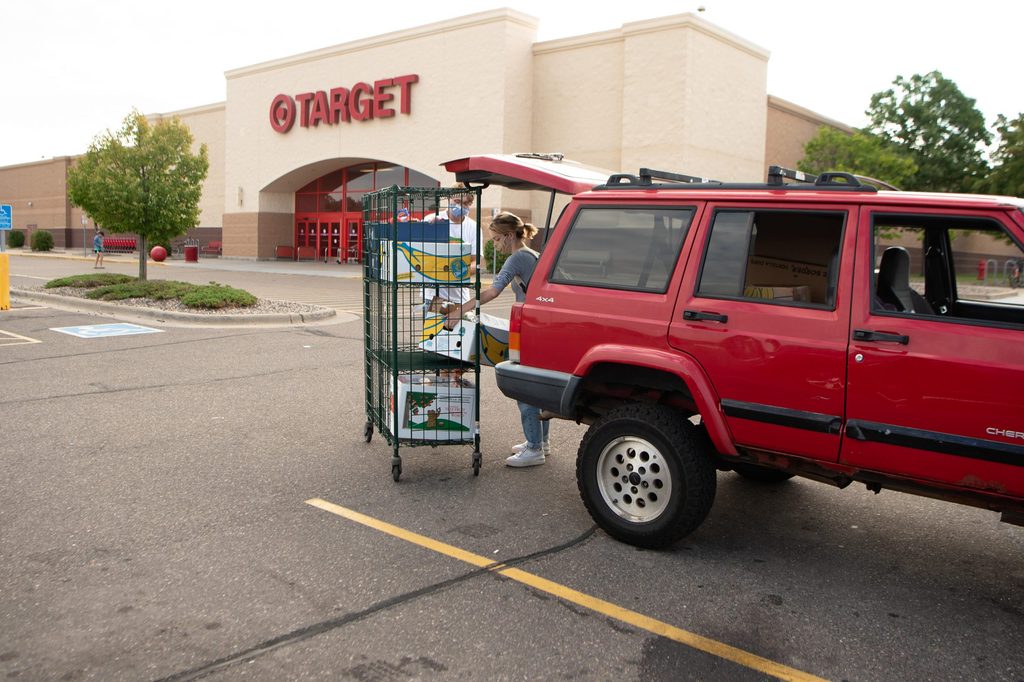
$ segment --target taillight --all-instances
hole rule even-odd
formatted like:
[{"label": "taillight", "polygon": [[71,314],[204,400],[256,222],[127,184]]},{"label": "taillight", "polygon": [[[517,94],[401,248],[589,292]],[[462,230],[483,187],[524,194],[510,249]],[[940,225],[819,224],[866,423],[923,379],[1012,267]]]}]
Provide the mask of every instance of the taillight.
[{"label": "taillight", "polygon": [[523,303],[517,303],[512,306],[509,323],[509,360],[518,363],[520,360],[520,336],[522,324],[523,307]]}]

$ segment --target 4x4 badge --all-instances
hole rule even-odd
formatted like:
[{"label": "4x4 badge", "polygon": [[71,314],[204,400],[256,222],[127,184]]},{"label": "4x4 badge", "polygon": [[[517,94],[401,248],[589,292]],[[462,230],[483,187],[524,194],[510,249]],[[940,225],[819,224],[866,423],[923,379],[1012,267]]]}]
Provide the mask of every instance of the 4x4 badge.
[{"label": "4x4 badge", "polygon": [[538,302],[545,303],[554,303],[555,299],[551,296],[550,298],[541,296],[538,296],[534,299]]}]

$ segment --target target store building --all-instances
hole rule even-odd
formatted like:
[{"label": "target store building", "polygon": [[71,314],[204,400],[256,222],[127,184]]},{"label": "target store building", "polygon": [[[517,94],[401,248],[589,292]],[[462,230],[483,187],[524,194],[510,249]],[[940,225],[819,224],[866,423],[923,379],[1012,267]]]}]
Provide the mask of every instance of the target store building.
[{"label": "target store building", "polygon": [[[345,260],[356,256],[361,229],[361,198],[366,192],[395,184],[415,186],[447,185],[455,180],[440,164],[460,157],[490,153],[557,152],[576,162],[634,174],[641,166],[736,181],[763,181],[767,164],[797,165],[804,145],[823,124],[849,131],[848,127],[766,93],[770,52],[697,16],[685,14],[630,23],[613,30],[537,43],[538,20],[511,9],[498,9],[372,37],[226,72],[226,101],[149,117],[154,121],[176,117],[189,127],[197,143],[209,146],[210,168],[202,196],[200,226],[189,234],[203,242],[221,241],[224,257],[258,259],[310,257]],[[91,224],[67,199],[66,174],[75,156],[0,168],[0,195],[14,206],[14,229],[52,231],[57,247],[81,247],[83,237],[91,238]],[[548,195],[488,187],[480,204],[485,215],[498,208],[541,221],[547,212]]]}]

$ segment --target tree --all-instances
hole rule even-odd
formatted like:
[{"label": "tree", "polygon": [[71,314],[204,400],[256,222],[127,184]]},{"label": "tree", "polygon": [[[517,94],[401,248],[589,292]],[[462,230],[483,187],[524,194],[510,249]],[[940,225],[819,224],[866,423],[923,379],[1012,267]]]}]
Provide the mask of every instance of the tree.
[{"label": "tree", "polygon": [[124,120],[119,132],[108,131],[95,139],[84,156],[68,172],[68,192],[72,203],[86,211],[99,225],[113,233],[136,233],[139,237],[139,279],[146,280],[147,241],[165,241],[184,234],[198,223],[202,183],[208,172],[209,164],[206,144],[201,145],[197,155],[191,152],[193,138],[188,128],[177,119],[152,125],[138,111],[132,111]]},{"label": "tree", "polygon": [[901,188],[907,185],[919,169],[911,157],[878,137],[867,132],[857,131],[850,135],[829,126],[822,126],[816,135],[805,146],[804,157],[798,164],[799,169],[809,173],[818,174],[828,171],[843,171],[877,179]]},{"label": "tree", "polygon": [[1024,114],[1020,114],[1016,119],[1009,121],[1002,115],[998,116],[995,125],[998,136],[998,145],[992,156],[994,168],[986,179],[979,184],[980,191],[995,194],[1024,197]]},{"label": "tree", "polygon": [[900,76],[893,81],[895,88],[873,94],[867,113],[871,120],[869,131],[908,152],[919,168],[906,189],[948,192],[969,191],[986,175],[988,168],[983,152],[991,137],[985,125],[984,117],[975,105],[975,100],[964,95],[953,81],[944,78],[940,72],[934,71],[924,75],[915,75],[907,79]]}]

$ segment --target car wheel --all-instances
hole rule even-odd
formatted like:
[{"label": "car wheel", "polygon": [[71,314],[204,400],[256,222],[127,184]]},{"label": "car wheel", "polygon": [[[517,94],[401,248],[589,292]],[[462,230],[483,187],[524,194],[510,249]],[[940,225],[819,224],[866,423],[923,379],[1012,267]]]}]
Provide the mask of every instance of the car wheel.
[{"label": "car wheel", "polygon": [[788,480],[794,476],[794,474],[781,470],[745,463],[736,463],[732,465],[733,470],[740,476],[749,480],[766,483],[780,483]]},{"label": "car wheel", "polygon": [[609,535],[629,544],[651,548],[662,547],[688,535],[704,521],[713,503],[716,486],[716,472],[712,457],[713,448],[703,429],[692,424],[675,411],[663,406],[630,403],[610,411],[591,426],[582,440],[577,457],[577,484],[584,503],[592,517]]}]

